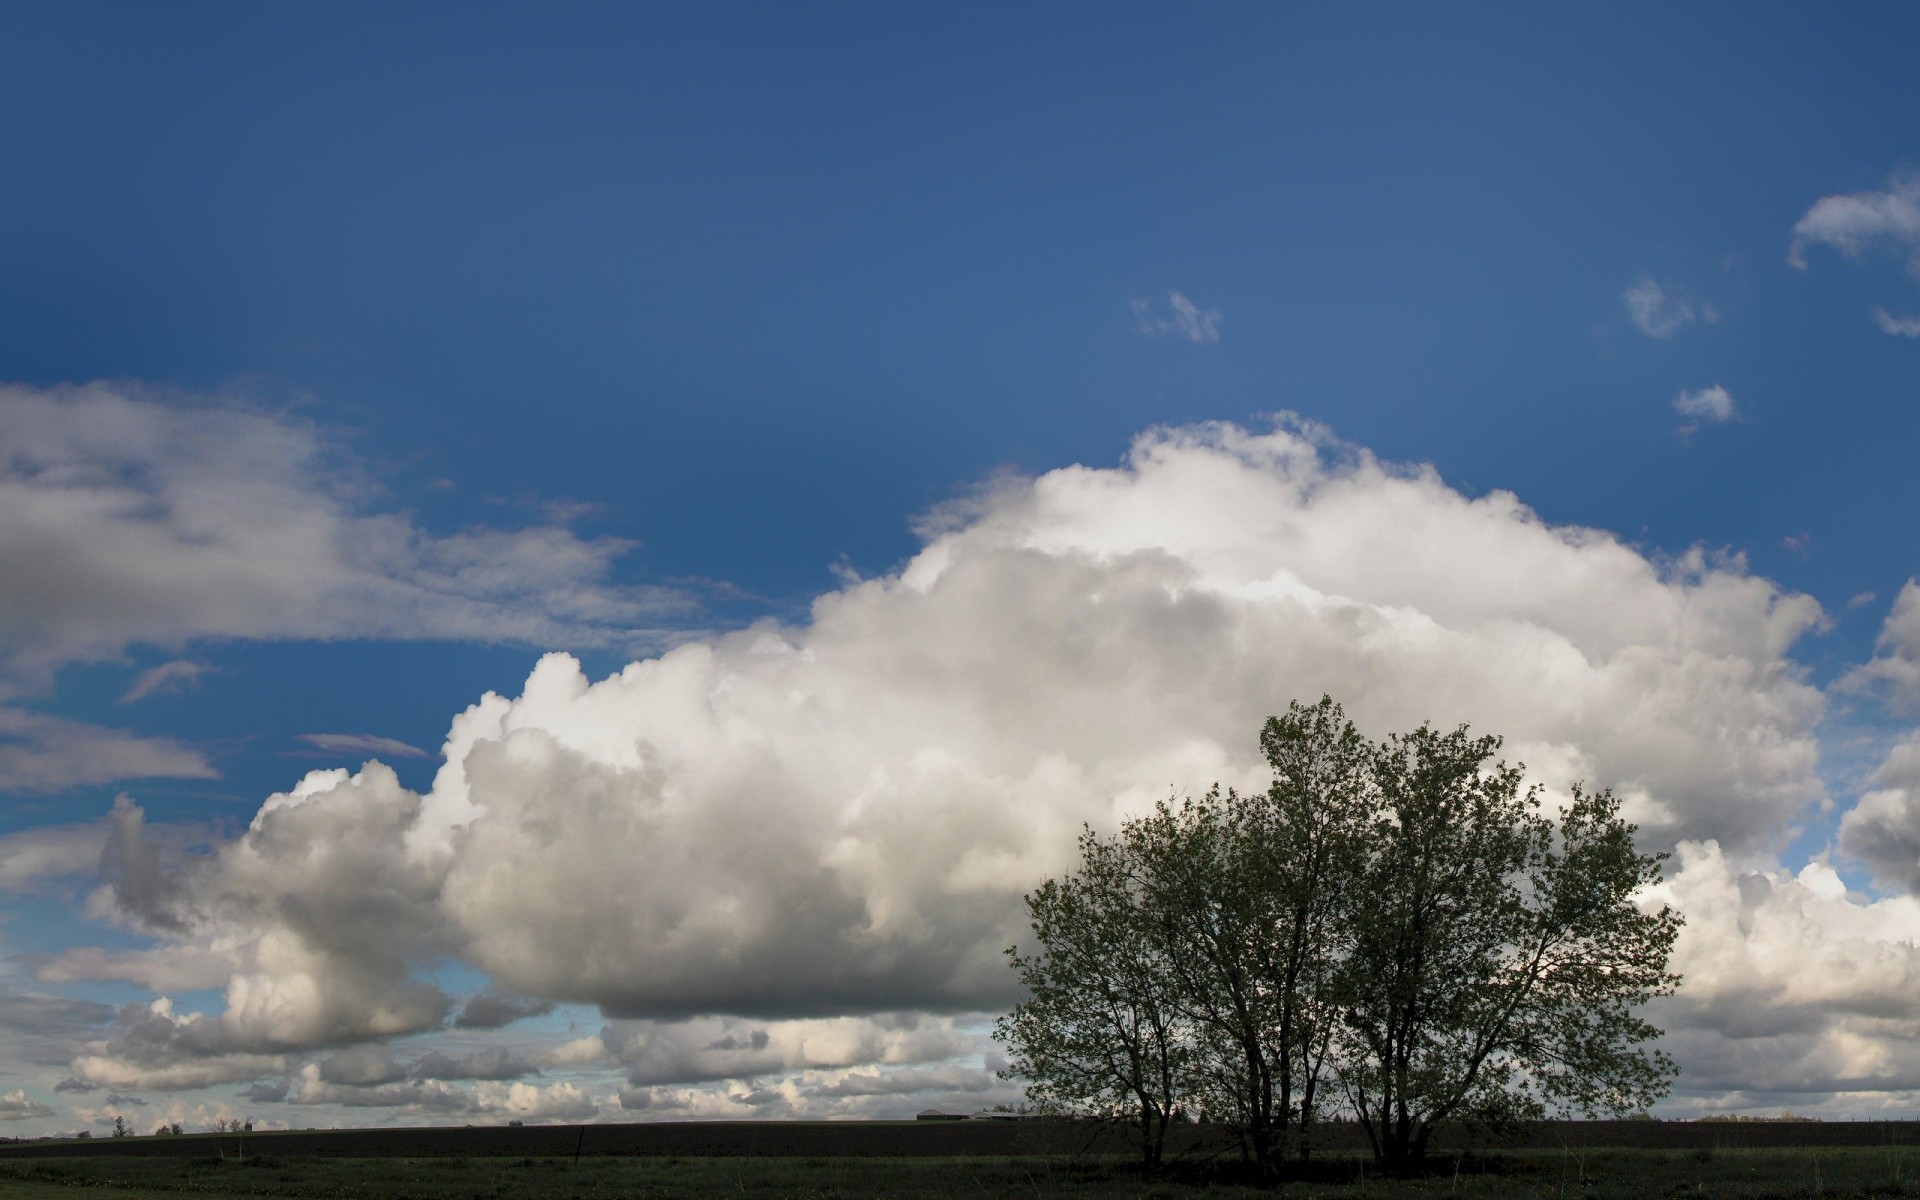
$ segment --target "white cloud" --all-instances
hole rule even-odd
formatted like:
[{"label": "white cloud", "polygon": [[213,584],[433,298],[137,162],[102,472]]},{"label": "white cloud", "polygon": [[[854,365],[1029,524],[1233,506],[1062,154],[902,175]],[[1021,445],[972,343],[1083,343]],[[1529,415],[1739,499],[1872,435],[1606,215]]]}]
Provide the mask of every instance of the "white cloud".
[{"label": "white cloud", "polygon": [[1649,277],[1642,277],[1621,294],[1631,322],[1640,332],[1653,339],[1667,339],[1697,319],[1712,323],[1718,320],[1718,312],[1710,305],[1697,305],[1682,296],[1668,292],[1659,282]]},{"label": "white cloud", "polygon": [[1920,581],[1909,579],[1900,590],[1878,637],[1875,657],[1869,662],[1850,671],[1835,685],[1841,691],[1862,692],[1881,687],[1898,704],[1920,708]]},{"label": "white cloud", "polygon": [[83,824],[46,826],[0,835],[0,891],[29,892],[37,890],[47,882],[93,872],[98,869],[107,836],[107,826],[103,821]]},{"label": "white cloud", "polygon": [[431,756],[428,752],[397,739],[364,733],[315,733],[298,735],[298,740],[325,754],[380,756],[398,758],[426,758]]},{"label": "white cloud", "polygon": [[0,387],[0,577],[11,581],[0,597],[0,663],[18,680],[41,680],[64,662],[113,660],[131,645],[172,647],[207,639],[427,638],[554,645],[627,646],[646,643],[645,626],[684,604],[676,592],[615,586],[608,581],[610,565],[628,544],[610,539],[584,540],[558,525],[434,534],[389,507],[337,438],[314,424],[282,414],[209,404],[97,383],[79,388]]},{"label": "white cloud", "polygon": [[1679,1087],[1692,1094],[1870,1091],[1901,1091],[1909,1111],[1920,1095],[1920,934],[1920,901],[1909,895],[1874,900],[1850,892],[1830,867],[1818,860],[1796,873],[1741,868],[1714,843],[1682,843],[1678,868],[1658,897],[1675,904],[1687,917],[1672,964],[1684,977],[1679,993],[1654,1013],[1669,1028],[1668,1047],[1682,1063]]},{"label": "white cloud", "polygon": [[1890,335],[1908,338],[1920,338],[1920,316],[1900,314],[1896,315],[1883,308],[1875,307],[1874,312],[1875,322],[1882,331]]},{"label": "white cloud", "polygon": [[1671,403],[1675,412],[1689,420],[1682,431],[1690,433],[1703,424],[1720,424],[1736,419],[1739,415],[1735,400],[1726,388],[1717,384],[1691,392],[1680,392]]},{"label": "white cloud", "polygon": [[1194,344],[1205,345],[1217,344],[1221,339],[1220,326],[1224,318],[1218,309],[1201,309],[1179,291],[1169,291],[1164,309],[1145,299],[1135,300],[1131,306],[1139,332],[1151,337],[1175,336]]},{"label": "white cloud", "polygon": [[959,1032],[954,1019],[911,1014],[758,1022],[717,1016],[676,1022],[628,1021],[611,1023],[599,1036],[610,1057],[629,1068],[628,1083],[633,1086],[692,1083],[770,1075],[809,1069],[939,1062],[970,1052],[976,1059],[985,1047],[980,1039]]},{"label": "white cloud", "polygon": [[[1795,224],[1789,255],[1790,264],[1803,270],[1807,267],[1806,250],[1815,246],[1827,246],[1851,258],[1878,243],[1887,242],[1897,251],[1911,255],[1920,249],[1920,174],[1895,174],[1883,190],[1822,197]],[[1913,263],[1920,270],[1920,260]]]},{"label": "white cloud", "polygon": [[[1795,225],[1788,260],[1796,268],[1806,270],[1808,248],[1826,246],[1855,259],[1871,248],[1883,245],[1905,259],[1909,274],[1920,280],[1920,173],[1896,173],[1882,190],[1824,197],[1815,203]],[[1895,314],[1880,306],[1871,310],[1876,326],[1889,335],[1911,338],[1920,337],[1920,317]]]},{"label": "white cloud", "polygon": [[[74,1076],[120,1086],[212,1060],[361,1041],[438,1027],[451,1002],[410,979],[415,965],[454,958],[487,972],[504,993],[585,1003],[656,1023],[644,1055],[613,1026],[616,1059],[668,1087],[695,1073],[856,1068],[872,1061],[784,1045],[786,1021],[883,1020],[882,1013],[997,1011],[1013,993],[1001,949],[1022,933],[1021,894],[1068,862],[1082,821],[1106,827],[1177,790],[1264,783],[1256,729],[1289,700],[1333,692],[1373,734],[1430,720],[1505,733],[1508,753],[1555,790],[1581,779],[1619,790],[1654,842],[1717,837],[1732,854],[1764,854],[1822,794],[1812,733],[1824,706],[1786,652],[1823,618],[1818,605],[1702,551],[1656,563],[1603,531],[1548,525],[1506,492],[1468,499],[1426,468],[1396,466],[1295,423],[1262,434],[1220,424],[1148,433],[1117,469],[1070,468],[998,486],[927,518],[924,548],[896,575],[850,582],[816,600],[809,625],[757,627],[686,644],[593,684],[565,654],[543,658],[517,698],[489,695],[453,721],[433,789],[415,795],[382,766],[312,773],[215,854],[176,860],[150,846],[135,809],[118,813],[111,893],[120,911],[170,944],[232,959],[224,1012],[208,1016],[136,1015],[74,1065]],[[722,1022],[704,1042],[656,1031],[694,1017]]]},{"label": "white cloud", "polygon": [[0,1094],[0,1121],[11,1121],[46,1118],[54,1115],[55,1110],[44,1104],[29,1098],[24,1089],[18,1089],[11,1093]]},{"label": "white cloud", "polygon": [[44,715],[17,708],[0,707],[0,791],[51,792],[75,786],[147,778],[217,778],[217,771],[200,751],[168,738],[150,737]]},{"label": "white cloud", "polygon": [[328,1080],[319,1066],[308,1064],[284,1098],[287,1103],[299,1105],[337,1105],[350,1108],[390,1108],[413,1113],[487,1115],[533,1122],[578,1121],[595,1116],[601,1104],[573,1083],[563,1082],[543,1086],[522,1082],[481,1081],[464,1088],[433,1078],[358,1085]]},{"label": "white cloud", "polygon": [[1871,788],[1844,817],[1839,829],[1839,847],[1847,854],[1868,864],[1883,886],[1920,893],[1920,731],[1893,748],[1869,781]]}]

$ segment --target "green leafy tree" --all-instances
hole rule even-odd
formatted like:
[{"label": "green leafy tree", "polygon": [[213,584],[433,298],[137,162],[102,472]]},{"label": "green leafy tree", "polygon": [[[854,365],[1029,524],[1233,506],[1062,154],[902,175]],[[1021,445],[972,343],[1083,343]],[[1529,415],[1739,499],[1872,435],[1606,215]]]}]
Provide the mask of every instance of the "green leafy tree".
[{"label": "green leafy tree", "polygon": [[1163,1159],[1166,1134],[1192,1090],[1193,1051],[1173,997],[1173,982],[1124,845],[1086,830],[1081,836],[1079,870],[1045,884],[1026,898],[1037,951],[1028,955],[1013,947],[1007,951],[1028,997],[998,1022],[994,1036],[1009,1047],[1009,1063],[1001,1076],[1026,1080],[1029,1097],[1042,1111],[1125,1121],[1136,1131],[1144,1169],[1153,1170]]},{"label": "green leafy tree", "polygon": [[1269,1172],[1294,1148],[1305,1155],[1316,1114],[1337,1105],[1361,1121],[1383,1166],[1402,1169],[1421,1159],[1435,1124],[1452,1119],[1507,1119],[1570,1111],[1619,1114],[1641,1110],[1664,1093],[1674,1069],[1669,1058],[1644,1046],[1659,1033],[1636,1014],[1678,981],[1665,970],[1680,919],[1669,910],[1643,911],[1635,900],[1660,879],[1662,856],[1639,854],[1612,793],[1577,790],[1556,821],[1541,815],[1538,792],[1522,789],[1522,769],[1491,762],[1499,739],[1423,728],[1376,745],[1358,734],[1329,697],[1267,721],[1260,738],[1275,781],[1261,796],[1215,790],[1126,823],[1113,839],[1083,833],[1079,869],[1028,895],[1034,951],[1008,951],[1029,995],[995,1030],[1012,1051],[1005,1077],[1025,1079],[1031,1099],[1047,1110],[1132,1120],[1149,1169],[1161,1160],[1168,1127],[1187,1111],[1231,1128],[1248,1158]]},{"label": "green leafy tree", "polygon": [[1340,1081],[1383,1166],[1400,1170],[1421,1160],[1436,1123],[1449,1119],[1510,1119],[1542,1116],[1549,1110],[1624,1115],[1663,1095],[1675,1068],[1665,1055],[1642,1047],[1659,1032],[1635,1014],[1640,1005],[1678,982],[1665,968],[1680,921],[1669,909],[1645,913],[1634,902],[1641,890],[1659,881],[1662,856],[1639,854],[1611,792],[1578,792],[1557,823],[1541,815],[1537,790],[1521,788],[1521,767],[1490,763],[1500,741],[1423,728],[1380,745],[1371,770],[1380,800],[1367,853],[1355,882],[1351,937],[1336,990],[1344,1012],[1337,1058]]},{"label": "green leafy tree", "polygon": [[1293,1146],[1301,1147],[1317,1109],[1335,1021],[1330,984],[1345,946],[1344,913],[1368,828],[1370,786],[1366,774],[1369,747],[1330,698],[1312,706],[1292,705],[1287,715],[1267,721],[1261,741],[1275,780],[1264,796],[1213,793],[1128,824],[1122,835],[1144,880],[1166,954],[1178,980],[1177,1000],[1200,1042],[1207,1114],[1236,1131],[1250,1160],[1269,1169]]}]

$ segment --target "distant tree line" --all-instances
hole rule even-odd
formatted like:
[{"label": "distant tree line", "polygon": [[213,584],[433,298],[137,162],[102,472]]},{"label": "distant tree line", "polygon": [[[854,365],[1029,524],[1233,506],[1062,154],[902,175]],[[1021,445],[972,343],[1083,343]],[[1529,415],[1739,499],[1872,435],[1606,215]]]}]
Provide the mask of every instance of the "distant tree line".
[{"label": "distant tree line", "polygon": [[1522,787],[1522,767],[1493,761],[1500,740],[1424,727],[1375,742],[1361,736],[1330,697],[1267,721],[1260,738],[1275,779],[1264,795],[1213,791],[1126,822],[1114,836],[1083,832],[1078,867],[1027,896],[1033,943],[1008,950],[1027,996],[995,1028],[1010,1055],[1004,1076],[1025,1081],[1030,1101],[1049,1112],[1120,1119],[1136,1132],[1144,1166],[1159,1166],[1170,1127],[1198,1119],[1229,1128],[1262,1173],[1309,1151],[1312,1125],[1333,1115],[1359,1122],[1384,1169],[1417,1164],[1439,1122],[1638,1112],[1665,1094],[1675,1066],[1647,1044],[1661,1033],[1638,1015],[1640,1006],[1678,983],[1666,967],[1681,918],[1637,901],[1660,880],[1664,855],[1641,854],[1611,792],[1576,789],[1555,817],[1542,814],[1539,790]]}]

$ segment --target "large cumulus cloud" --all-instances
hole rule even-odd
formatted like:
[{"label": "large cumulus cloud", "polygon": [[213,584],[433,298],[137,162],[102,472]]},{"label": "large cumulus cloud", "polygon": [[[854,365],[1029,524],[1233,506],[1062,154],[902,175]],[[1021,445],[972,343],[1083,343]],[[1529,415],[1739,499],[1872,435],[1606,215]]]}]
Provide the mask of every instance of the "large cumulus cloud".
[{"label": "large cumulus cloud", "polygon": [[[173,949],[231,957],[220,1053],[261,1054],[432,1028],[449,1002],[411,978],[417,965],[450,956],[487,971],[505,994],[598,1004],[615,1017],[673,1020],[709,1014],[770,1019],[996,1010],[1012,998],[1001,949],[1021,933],[1021,893],[1065,864],[1082,821],[1105,827],[1175,791],[1264,782],[1254,736],[1265,715],[1330,691],[1374,734],[1431,720],[1506,734],[1508,752],[1553,789],[1581,779],[1620,790],[1652,843],[1712,839],[1725,855],[1764,857],[1823,795],[1815,771],[1821,699],[1787,655],[1823,619],[1817,604],[1749,574],[1738,559],[1701,552],[1655,559],[1601,531],[1547,524],[1508,493],[1464,497],[1428,469],[1390,465],[1300,423],[1261,433],[1221,424],[1147,433],[1115,469],[1076,467],[998,484],[928,517],[921,551],[898,571],[822,595],[804,626],[765,625],[688,643],[594,683],[564,654],[543,658],[516,698],[489,695],[454,720],[434,787],[415,795],[382,766],[317,774],[269,802],[237,841],[154,879],[141,919]],[[111,1082],[108,1044],[80,1075]]]}]

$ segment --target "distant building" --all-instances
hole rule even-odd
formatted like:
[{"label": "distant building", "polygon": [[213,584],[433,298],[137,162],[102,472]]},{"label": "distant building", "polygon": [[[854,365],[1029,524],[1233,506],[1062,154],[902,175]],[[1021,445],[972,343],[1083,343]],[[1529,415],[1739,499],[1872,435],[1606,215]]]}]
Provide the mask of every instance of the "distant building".
[{"label": "distant building", "polygon": [[916,1114],[916,1121],[959,1121],[968,1119],[968,1114],[946,1112],[934,1109],[927,1109]]}]

